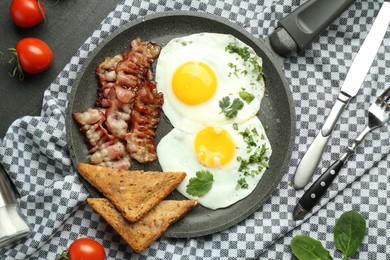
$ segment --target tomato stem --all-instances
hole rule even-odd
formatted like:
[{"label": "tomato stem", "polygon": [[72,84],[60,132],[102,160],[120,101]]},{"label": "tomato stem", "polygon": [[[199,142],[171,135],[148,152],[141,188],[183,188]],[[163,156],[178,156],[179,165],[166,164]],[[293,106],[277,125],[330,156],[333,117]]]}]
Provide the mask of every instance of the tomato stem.
[{"label": "tomato stem", "polygon": [[19,59],[18,54],[15,48],[10,48],[8,49],[10,56],[10,57],[8,61],[9,64],[13,64],[15,61],[16,59],[16,65],[11,74],[9,72],[10,76],[15,77],[16,73],[18,73],[19,79],[21,81],[25,80],[24,79],[24,75]]},{"label": "tomato stem", "polygon": [[57,260],[69,260],[70,258],[69,259],[69,255],[68,251],[66,251],[62,252],[58,257]]},{"label": "tomato stem", "polygon": [[41,0],[37,0],[38,4],[38,8],[41,13],[43,17],[43,19],[46,23],[46,17],[45,12],[42,7],[41,5],[44,5]]}]

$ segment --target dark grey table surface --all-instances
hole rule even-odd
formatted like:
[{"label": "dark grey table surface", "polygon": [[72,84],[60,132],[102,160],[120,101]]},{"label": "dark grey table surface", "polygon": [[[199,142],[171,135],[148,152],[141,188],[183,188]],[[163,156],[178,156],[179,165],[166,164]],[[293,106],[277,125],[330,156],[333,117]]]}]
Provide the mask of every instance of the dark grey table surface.
[{"label": "dark grey table surface", "polygon": [[17,77],[14,78],[9,75],[13,68],[4,60],[0,62],[0,139],[4,137],[8,128],[13,121],[20,117],[28,115],[34,116],[40,114],[43,92],[57,76],[84,41],[90,36],[100,23],[117,4],[116,0],[93,1],[79,0],[41,0],[46,6],[46,21],[32,28],[20,28],[14,25],[9,14],[9,7],[12,0],[1,0],[0,5],[0,51],[7,52],[7,49],[14,46],[20,40],[25,37],[34,37],[42,39],[51,47],[54,57],[53,63],[50,69],[40,74],[34,75],[26,75],[24,81],[21,82]]}]

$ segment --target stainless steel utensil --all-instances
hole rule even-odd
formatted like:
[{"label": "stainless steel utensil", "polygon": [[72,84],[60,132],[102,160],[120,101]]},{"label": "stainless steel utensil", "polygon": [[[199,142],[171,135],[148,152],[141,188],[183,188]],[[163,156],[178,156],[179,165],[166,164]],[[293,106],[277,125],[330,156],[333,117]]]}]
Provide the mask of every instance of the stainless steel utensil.
[{"label": "stainless steel utensil", "polygon": [[30,234],[30,228],[27,223],[24,216],[21,213],[17,201],[15,193],[7,176],[5,171],[0,164],[0,247],[5,246],[17,240]]},{"label": "stainless steel utensil", "polygon": [[294,210],[293,216],[294,220],[301,219],[313,208],[320,198],[325,192],[350,156],[355,153],[357,146],[362,142],[366,135],[373,130],[382,126],[390,120],[390,87],[383,92],[369,108],[368,119],[368,123],[364,130],[361,133],[347,149],[345,153],[323,173],[311,187],[310,187],[299,201]]},{"label": "stainless steel utensil", "polygon": [[10,204],[16,203],[16,197],[15,193],[7,176],[5,172],[5,170],[3,170],[1,164],[0,167],[0,208]]},{"label": "stainless steel utensil", "polygon": [[354,60],[351,66],[335,103],[330,113],[321,130],[305,154],[297,168],[294,178],[294,187],[297,189],[301,189],[308,183],[315,172],[332,132],[340,115],[352,98],[356,95],[368,72],[379,48],[390,22],[390,2],[384,2],[378,14],[372,27]]}]

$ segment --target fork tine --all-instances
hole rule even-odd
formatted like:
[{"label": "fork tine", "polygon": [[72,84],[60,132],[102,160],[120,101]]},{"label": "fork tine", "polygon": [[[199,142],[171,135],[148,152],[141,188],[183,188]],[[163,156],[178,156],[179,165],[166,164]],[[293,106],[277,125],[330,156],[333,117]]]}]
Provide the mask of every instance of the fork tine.
[{"label": "fork tine", "polygon": [[390,95],[386,97],[385,102],[388,102],[390,98]]},{"label": "fork tine", "polygon": [[385,109],[385,107],[389,106],[390,94],[390,87],[388,87],[388,88],[384,90],[380,96],[379,95],[375,102],[375,103],[383,109]]},{"label": "fork tine", "polygon": [[389,87],[383,91],[372,104],[369,109],[368,126],[370,129],[374,129],[382,126],[389,121],[390,117],[390,87]]},{"label": "fork tine", "polygon": [[390,87],[389,87],[380,95],[379,99],[380,98],[385,100],[386,103],[390,98],[390,94],[389,96],[390,92]]},{"label": "fork tine", "polygon": [[385,113],[390,114],[390,102],[389,104],[390,96],[390,87],[388,87],[378,98],[378,102],[380,99],[380,105],[382,109],[383,109]]}]

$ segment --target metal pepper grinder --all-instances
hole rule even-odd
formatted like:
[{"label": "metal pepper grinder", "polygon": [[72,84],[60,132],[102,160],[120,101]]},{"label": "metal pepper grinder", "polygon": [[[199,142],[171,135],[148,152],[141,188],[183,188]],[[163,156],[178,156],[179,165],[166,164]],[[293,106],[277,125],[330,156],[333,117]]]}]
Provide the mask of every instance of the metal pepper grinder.
[{"label": "metal pepper grinder", "polygon": [[11,185],[10,181],[5,171],[0,164],[0,247],[3,247],[13,242],[30,234],[31,231],[25,217],[21,214],[19,206],[16,197],[15,192]]}]

